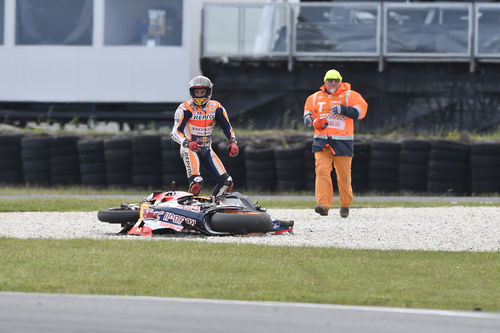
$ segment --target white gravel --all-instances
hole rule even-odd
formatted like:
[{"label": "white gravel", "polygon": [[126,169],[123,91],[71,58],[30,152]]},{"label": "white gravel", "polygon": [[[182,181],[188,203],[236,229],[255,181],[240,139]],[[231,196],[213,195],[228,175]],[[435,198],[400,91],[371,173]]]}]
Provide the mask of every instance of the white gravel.
[{"label": "white gravel", "polygon": [[[440,208],[374,208],[352,209],[348,219],[341,219],[336,210],[332,210],[330,216],[322,217],[310,210],[290,209],[272,209],[268,211],[276,218],[295,220],[295,229],[293,234],[254,236],[224,237],[186,236],[154,237],[155,240],[166,241],[174,239],[187,239],[205,242],[248,243],[267,245],[329,247],[359,249],[391,249],[445,251],[500,251],[500,207],[459,207]],[[72,238],[121,239],[152,240],[149,238],[130,236],[114,236],[120,229],[120,225],[104,223],[97,220],[97,212],[26,212],[24,213],[0,213],[0,237],[68,239]]]}]

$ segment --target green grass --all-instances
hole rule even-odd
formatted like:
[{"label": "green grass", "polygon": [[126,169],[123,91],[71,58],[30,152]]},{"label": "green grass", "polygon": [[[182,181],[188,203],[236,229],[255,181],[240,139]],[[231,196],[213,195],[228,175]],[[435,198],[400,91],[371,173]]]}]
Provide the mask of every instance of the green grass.
[{"label": "green grass", "polygon": [[[122,202],[135,203],[140,202],[145,196],[138,196],[135,198],[45,198],[13,199],[0,198],[0,212],[16,212],[39,211],[96,211],[106,209],[112,207],[119,207]],[[500,202],[493,203],[479,202],[462,202],[458,203],[440,202],[430,202],[426,201],[416,202],[394,201],[359,201],[355,201],[351,207],[354,208],[377,208],[400,207],[438,207],[461,206],[483,206],[500,207]],[[303,209],[314,209],[316,202],[309,200],[266,200],[257,201],[261,206],[268,209],[286,208]]]},{"label": "green grass", "polygon": [[113,240],[25,240],[0,238],[0,291],[91,294],[134,295],[146,295],[151,296],[299,302],[470,310],[478,307],[486,311],[500,311],[500,253],[347,250],[343,249],[300,247],[296,248],[252,245],[210,244],[198,242],[165,240],[155,241]]},{"label": "green grass", "polygon": [[[441,252],[353,250],[329,248],[260,246],[256,245],[210,244],[203,242],[161,239],[155,240],[98,240],[82,239],[72,240],[22,239],[0,238],[0,291],[89,294],[136,295],[295,302],[468,310],[481,307],[484,311],[500,311],[500,252]],[[1,198],[0,211],[93,211],[118,206],[122,202],[136,202],[132,199],[108,198],[49,198],[9,199]],[[355,202],[353,207],[412,207],[455,206],[448,202]],[[312,208],[316,204],[312,201],[260,200],[264,208]],[[24,194],[122,194],[122,191],[111,192],[66,188],[62,190],[30,189]],[[145,191],[132,191],[124,194],[137,195],[137,202],[144,197]],[[500,204],[459,203],[463,205],[500,206]],[[21,194],[10,192],[3,195]]]},{"label": "green grass", "polygon": [[106,209],[112,207],[119,207],[122,202],[139,202],[144,196],[140,197],[138,196],[136,201],[127,199],[105,198],[101,198],[97,199],[93,198],[50,198],[46,199],[42,198],[38,199],[0,199],[0,212],[13,212],[44,211],[48,212],[55,211],[65,212],[63,211],[96,211]]}]

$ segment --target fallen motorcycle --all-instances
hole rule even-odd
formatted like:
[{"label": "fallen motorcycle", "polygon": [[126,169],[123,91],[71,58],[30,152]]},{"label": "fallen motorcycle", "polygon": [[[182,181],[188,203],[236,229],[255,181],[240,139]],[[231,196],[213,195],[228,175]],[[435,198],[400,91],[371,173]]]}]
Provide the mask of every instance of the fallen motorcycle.
[{"label": "fallen motorcycle", "polygon": [[253,203],[248,197],[238,192],[228,193],[220,202],[215,202],[211,197],[196,196],[188,192],[178,191],[170,191],[168,192],[154,192],[139,203],[133,204],[125,203],[116,208],[98,211],[98,219],[103,222],[121,224],[122,229],[118,234],[129,235],[150,236],[181,233],[194,233],[212,236],[217,236],[262,233],[270,233],[279,234],[287,232],[293,233],[293,220],[276,220],[257,204]]}]

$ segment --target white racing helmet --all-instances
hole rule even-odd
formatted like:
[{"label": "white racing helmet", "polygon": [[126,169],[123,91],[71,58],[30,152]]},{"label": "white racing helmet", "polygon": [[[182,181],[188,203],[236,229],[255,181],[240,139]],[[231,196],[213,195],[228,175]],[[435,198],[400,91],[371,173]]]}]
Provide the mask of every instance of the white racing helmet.
[{"label": "white racing helmet", "polygon": [[[200,106],[204,106],[210,99],[212,95],[212,90],[213,84],[210,79],[204,76],[197,76],[189,81],[189,88],[190,94],[193,99],[194,103]],[[196,96],[194,90],[200,88],[206,89],[205,95],[201,96]]]}]

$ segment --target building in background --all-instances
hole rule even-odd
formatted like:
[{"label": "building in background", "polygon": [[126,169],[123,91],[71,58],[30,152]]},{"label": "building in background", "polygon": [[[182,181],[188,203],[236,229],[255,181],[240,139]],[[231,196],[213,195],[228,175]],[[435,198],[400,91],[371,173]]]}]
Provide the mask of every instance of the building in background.
[{"label": "building in background", "polygon": [[[414,134],[444,134],[450,131],[484,132],[498,129],[500,125],[500,85],[497,79],[500,74],[500,3],[495,1],[348,1],[295,2],[230,4],[205,3],[202,56],[202,71],[212,78],[218,87],[217,91],[235,119],[234,124],[251,124],[259,128],[279,126],[286,127],[300,127],[301,108],[307,96],[322,84],[319,79],[326,69],[335,68],[340,70],[346,80],[365,96],[370,106],[370,116],[356,127],[363,132],[383,132],[404,131]],[[222,22],[213,19],[219,12],[233,19]]]},{"label": "building in background", "polygon": [[0,118],[5,122],[23,122],[43,117],[62,122],[78,119],[114,120],[132,122],[170,121],[176,104],[188,97],[186,84],[193,75],[205,74],[215,82],[214,98],[223,100],[236,126],[281,127],[300,127],[300,114],[305,97],[320,84],[317,79],[328,68],[338,68],[354,86],[367,97],[373,115],[357,128],[368,131],[391,131],[404,128],[415,133],[455,130],[485,131],[495,129],[500,123],[500,82],[500,3],[495,1],[348,1],[325,1],[271,0],[265,1],[177,0],[0,0]]},{"label": "building in background", "polygon": [[191,77],[199,74],[202,9],[204,0],[0,0],[0,118],[5,122],[35,119],[46,113],[55,120],[68,121],[74,117],[84,119],[88,114],[104,120],[119,118],[121,113],[126,117],[162,118],[171,115],[173,106],[189,97],[187,83]]}]

